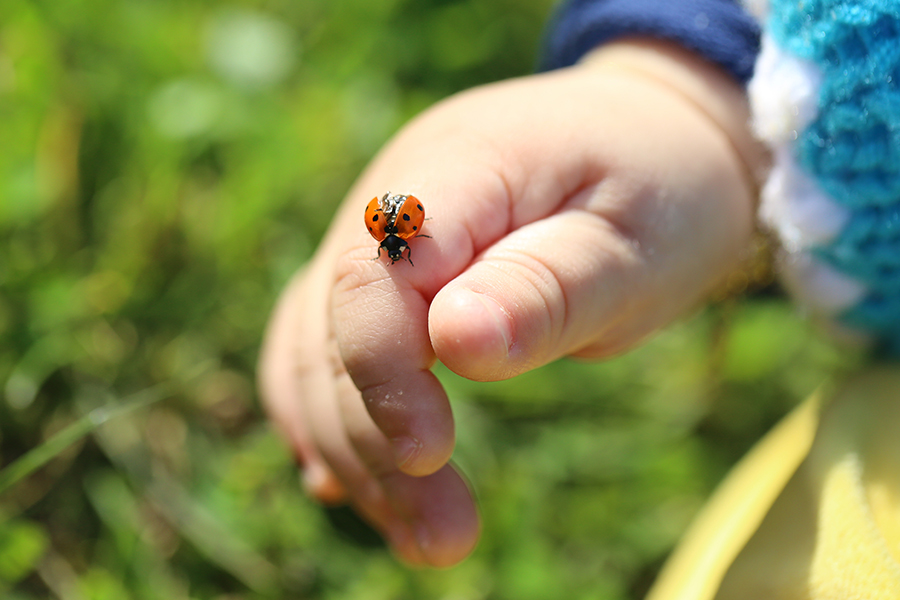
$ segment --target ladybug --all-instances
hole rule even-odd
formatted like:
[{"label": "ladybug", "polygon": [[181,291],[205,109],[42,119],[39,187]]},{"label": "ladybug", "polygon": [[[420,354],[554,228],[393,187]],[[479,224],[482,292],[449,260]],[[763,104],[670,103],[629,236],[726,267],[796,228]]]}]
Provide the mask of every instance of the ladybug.
[{"label": "ladybug", "polygon": [[403,258],[403,251],[407,250],[406,258],[413,267],[408,240],[417,237],[431,237],[420,233],[425,217],[423,205],[415,196],[399,194],[393,195],[389,191],[381,198],[375,197],[369,203],[365,212],[365,220],[368,231],[376,241],[379,241],[378,254],[374,260],[380,258],[381,249],[385,250],[392,264]]}]

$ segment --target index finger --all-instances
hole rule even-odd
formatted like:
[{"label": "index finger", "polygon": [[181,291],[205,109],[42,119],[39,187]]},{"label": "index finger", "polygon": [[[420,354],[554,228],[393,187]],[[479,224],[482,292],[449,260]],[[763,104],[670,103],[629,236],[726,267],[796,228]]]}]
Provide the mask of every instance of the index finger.
[{"label": "index finger", "polygon": [[[336,281],[332,298],[332,322],[344,366],[361,394],[372,420],[390,442],[393,463],[409,474],[423,475],[436,471],[448,461],[454,447],[454,426],[449,401],[440,383],[430,370],[436,360],[428,329],[428,313],[431,300],[438,290],[466,266],[475,254],[475,244],[462,224],[448,217],[450,199],[434,184],[440,180],[430,177],[429,184],[412,188],[432,217],[421,231],[432,238],[412,238],[401,260],[394,262],[383,253],[375,260],[378,241],[363,237],[359,245],[343,254],[336,264]],[[479,203],[494,204],[506,202],[502,186],[492,193],[481,186]],[[357,227],[365,234],[361,213]]]}]

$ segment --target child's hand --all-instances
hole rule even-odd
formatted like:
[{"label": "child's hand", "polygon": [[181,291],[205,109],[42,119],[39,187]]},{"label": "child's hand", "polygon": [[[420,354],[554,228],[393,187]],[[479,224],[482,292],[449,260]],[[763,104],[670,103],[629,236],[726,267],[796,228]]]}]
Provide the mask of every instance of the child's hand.
[{"label": "child's hand", "polygon": [[[575,68],[488,86],[451,98],[413,121],[382,151],[352,189],[316,255],[285,292],[271,321],[261,361],[261,386],[270,414],[301,458],[309,491],[323,502],[347,500],[385,536],[406,561],[441,566],[455,563],[472,551],[479,529],[475,505],[464,480],[447,463],[454,446],[454,425],[447,396],[430,369],[437,358],[461,376],[484,381],[508,378],[566,355],[599,358],[623,352],[692,307],[738,262],[752,234],[755,171],[760,159],[745,127],[747,117],[742,90],[724,74],[673,46],[630,41],[606,46]],[[422,229],[433,238],[409,241],[415,267],[405,261],[373,260],[378,244],[365,229],[363,217],[368,200],[387,191],[417,195],[430,218]]]}]

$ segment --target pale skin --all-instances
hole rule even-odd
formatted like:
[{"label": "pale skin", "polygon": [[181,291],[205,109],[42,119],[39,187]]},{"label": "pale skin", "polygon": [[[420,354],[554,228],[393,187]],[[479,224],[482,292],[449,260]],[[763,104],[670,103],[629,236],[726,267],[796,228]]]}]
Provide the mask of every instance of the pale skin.
[{"label": "pale skin", "polygon": [[[575,67],[477,88],[444,101],[410,122],[387,144],[352,187],[313,259],[295,276],[273,312],[260,359],[260,385],[267,411],[302,463],[306,490],[323,503],[348,502],[383,535],[395,553],[408,563],[441,567],[456,564],[473,550],[481,527],[473,497],[463,477],[448,462],[454,447],[454,423],[446,393],[430,369],[438,359],[459,375],[478,381],[504,380],[565,356],[602,359],[630,350],[663,326],[694,308],[746,255],[753,230],[757,178],[766,160],[747,129],[748,113],[742,87],[722,71],[672,44],[628,39],[598,49]],[[415,268],[405,261],[373,260],[377,246],[362,224],[367,201],[388,191],[415,194],[425,205],[427,239],[412,239]]]}]

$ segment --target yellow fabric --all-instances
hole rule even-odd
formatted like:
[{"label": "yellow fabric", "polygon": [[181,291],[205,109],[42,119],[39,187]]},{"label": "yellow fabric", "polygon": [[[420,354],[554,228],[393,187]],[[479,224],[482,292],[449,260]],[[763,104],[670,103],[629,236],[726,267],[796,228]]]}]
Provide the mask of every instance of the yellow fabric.
[{"label": "yellow fabric", "polygon": [[873,369],[848,382],[826,399],[814,395],[778,425],[733,471],[710,500],[668,562],[646,600],[861,600],[900,599],[900,370]]}]

